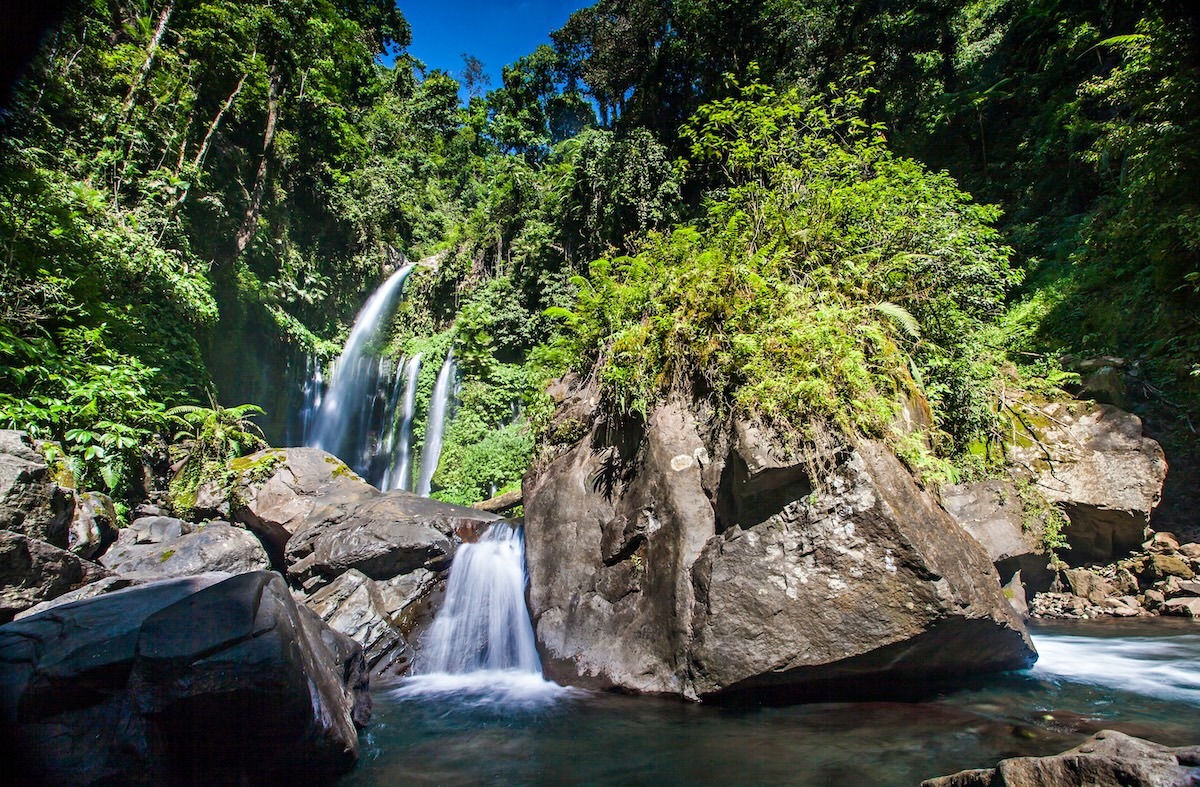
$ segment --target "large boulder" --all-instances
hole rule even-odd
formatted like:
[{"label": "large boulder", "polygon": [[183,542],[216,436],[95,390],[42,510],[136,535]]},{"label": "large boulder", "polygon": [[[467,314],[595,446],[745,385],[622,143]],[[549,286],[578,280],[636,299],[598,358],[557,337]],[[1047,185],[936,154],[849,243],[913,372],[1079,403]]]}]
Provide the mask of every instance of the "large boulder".
[{"label": "large boulder", "polygon": [[328,780],[354,766],[358,750],[357,730],[370,717],[366,674],[360,646],[327,628],[315,615],[295,603],[281,576],[272,572],[256,572],[223,579],[211,575],[153,583],[70,604],[0,627],[0,733],[7,777],[23,783],[67,784],[104,783],[310,783]]},{"label": "large boulder", "polygon": [[448,564],[456,542],[485,524],[499,519],[495,514],[436,501],[398,490],[383,493],[365,482],[337,458],[319,449],[295,448],[265,450],[234,463],[233,467],[241,476],[233,494],[235,518],[262,538],[277,566],[310,594],[352,569],[374,580],[386,580],[426,567],[443,568]]},{"label": "large boulder", "polygon": [[77,588],[105,577],[110,573],[101,566],[81,558],[75,554],[42,541],[11,531],[0,530],[0,623],[9,621],[17,614],[41,602],[53,599]]},{"label": "large boulder", "polygon": [[1076,747],[1060,754],[1043,757],[1017,757],[1000,761],[995,768],[971,770],[923,781],[921,787],[1034,787],[1040,785],[1059,787],[1092,787],[1096,785],[1121,785],[1125,787],[1188,787],[1200,781],[1200,746],[1170,748],[1116,731],[1102,730]]},{"label": "large boulder", "polygon": [[1159,443],[1143,436],[1140,418],[1108,405],[1077,402],[1053,402],[1038,406],[1024,405],[1021,420],[1024,430],[1009,448],[1009,461],[1025,472],[1049,502],[1059,505],[1071,522],[1063,533],[1070,547],[1061,557],[1074,564],[1107,561],[1133,551],[1144,541],[1151,513],[1159,501],[1168,466]]},{"label": "large boulder", "polygon": [[1049,568],[1050,558],[1025,530],[1023,521],[1026,516],[1017,486],[1010,479],[990,479],[960,484],[940,486],[939,497],[944,508],[983,548],[995,565],[1001,580],[1007,583],[1018,571],[1031,590],[1041,591],[1048,590],[1056,574]]},{"label": "large boulder", "polygon": [[385,581],[374,580],[352,568],[306,599],[305,603],[333,629],[351,638],[362,646],[368,667],[373,675],[391,677],[403,674],[411,664],[414,654],[408,640],[415,622],[416,605],[427,599],[436,582],[436,573],[422,569]]},{"label": "large boulder", "polygon": [[1006,601],[990,559],[882,446],[865,440],[857,447],[811,444],[808,461],[796,458],[768,433],[743,422],[705,435],[690,407],[675,400],[654,410],[644,424],[594,423],[590,434],[526,479],[526,541],[531,610],[547,676],[563,683],[710,699],[745,691],[817,695],[845,684],[886,687],[897,679],[918,680],[1016,668],[1030,664],[1035,655],[1022,623]]},{"label": "large boulder", "polygon": [[26,433],[13,430],[0,430],[0,529],[21,533],[64,549],[68,547],[68,530],[74,511],[74,493],[67,483],[59,484],[55,468],[50,467]]},{"label": "large boulder", "polygon": [[236,574],[269,569],[270,561],[261,543],[252,532],[220,522],[212,522],[185,533],[176,538],[156,542],[116,544],[100,558],[101,563],[114,572],[124,576],[146,579],[156,579],[189,576],[212,571]]}]

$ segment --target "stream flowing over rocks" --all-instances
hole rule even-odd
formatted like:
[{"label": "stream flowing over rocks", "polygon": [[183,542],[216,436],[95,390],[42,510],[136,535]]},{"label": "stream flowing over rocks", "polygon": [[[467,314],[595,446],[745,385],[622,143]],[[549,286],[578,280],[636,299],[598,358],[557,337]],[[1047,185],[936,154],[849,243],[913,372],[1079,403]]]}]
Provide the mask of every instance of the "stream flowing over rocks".
[{"label": "stream flowing over rocks", "polygon": [[612,424],[594,417],[595,395],[585,388],[564,398],[558,420],[591,423],[590,432],[525,479],[526,530],[531,612],[547,676],[564,683],[645,693],[716,699],[749,692],[774,698],[821,696],[1024,667],[1036,657],[1021,620],[1005,598],[990,559],[882,445],[867,440],[853,446],[824,441],[805,457],[792,454],[767,432],[741,421],[708,430],[688,405],[675,399],[655,409],[643,423]]}]

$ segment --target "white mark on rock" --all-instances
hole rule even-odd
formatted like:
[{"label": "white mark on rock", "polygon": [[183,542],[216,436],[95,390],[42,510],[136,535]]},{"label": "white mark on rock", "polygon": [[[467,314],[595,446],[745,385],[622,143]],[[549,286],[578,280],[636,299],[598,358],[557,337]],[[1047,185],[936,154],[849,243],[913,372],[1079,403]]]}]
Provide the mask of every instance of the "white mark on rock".
[{"label": "white mark on rock", "polygon": [[691,455],[681,454],[672,458],[670,465],[674,471],[678,472],[692,467],[694,460]]},{"label": "white mark on rock", "polygon": [[885,569],[891,573],[896,573],[897,571],[895,560],[891,549],[887,549],[884,558]]}]

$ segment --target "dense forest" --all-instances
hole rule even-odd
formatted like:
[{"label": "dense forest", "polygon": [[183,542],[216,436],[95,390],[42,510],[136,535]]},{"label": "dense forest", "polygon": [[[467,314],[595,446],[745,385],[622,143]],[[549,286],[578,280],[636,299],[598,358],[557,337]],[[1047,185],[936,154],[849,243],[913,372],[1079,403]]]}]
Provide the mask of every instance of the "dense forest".
[{"label": "dense forest", "polygon": [[[501,84],[488,86],[470,56],[458,75],[427,68],[406,52],[411,32],[391,0],[80,0],[47,35],[0,120],[0,423],[58,441],[83,484],[130,499],[145,482],[143,468],[180,462],[180,429],[199,473],[259,444],[249,404],[263,406],[266,438],[280,442],[304,364],[334,359],[358,306],[400,259],[422,260],[390,332],[389,353],[440,355],[453,345],[464,384],[434,484],[436,497],[466,504],[518,486],[538,447],[579,437],[550,429],[547,381],[570,371],[594,379],[611,417],[634,417],[671,392],[706,398],[716,413],[738,411],[798,435],[812,423],[886,439],[911,468],[929,479],[985,475],[996,468],[1014,393],[1078,389],[1087,360],[1107,356],[1141,384],[1133,403],[1154,417],[1169,454],[1200,413],[1200,15],[1182,0],[911,0],[603,0],[574,14],[547,44],[503,68]],[[924,430],[897,428],[903,412],[928,412]],[[417,396],[429,399],[437,366],[426,364]]]}]

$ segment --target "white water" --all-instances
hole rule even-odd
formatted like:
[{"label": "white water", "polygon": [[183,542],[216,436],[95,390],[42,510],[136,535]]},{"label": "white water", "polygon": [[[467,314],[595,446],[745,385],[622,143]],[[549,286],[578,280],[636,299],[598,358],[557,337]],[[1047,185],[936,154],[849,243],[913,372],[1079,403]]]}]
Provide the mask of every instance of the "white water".
[{"label": "white water", "polygon": [[[358,464],[357,470],[364,473],[360,453],[369,458],[374,452],[367,447],[371,436],[362,433],[367,432],[377,397],[382,368],[367,352],[381,327],[385,325],[402,293],[404,282],[415,266],[409,263],[396,271],[368,300],[358,315],[342,352],[333,368],[329,388],[322,400],[313,422],[313,433],[307,436],[306,443]],[[359,452],[354,451],[356,445],[363,446]]]},{"label": "white water", "polygon": [[413,672],[392,695],[400,698],[424,696],[454,695],[455,701],[467,707],[537,705],[580,693],[543,679],[533,631],[525,603],[526,574],[522,531],[500,521],[488,528],[477,543],[463,543],[457,550],[450,570],[444,603],[425,637]]},{"label": "white water", "polygon": [[419,480],[415,490],[418,495],[429,496],[431,492],[432,480],[440,458],[446,416],[452,394],[451,388],[455,372],[452,348],[448,353],[437,378],[426,423],[425,442],[421,457]]},{"label": "white water", "polygon": [[[398,449],[393,456],[393,464],[381,489],[385,491],[391,489],[412,490],[412,428],[415,411],[416,391],[422,353],[417,353],[405,363],[403,377],[405,383],[400,421],[391,434],[399,434]],[[398,386],[402,377],[398,375],[396,382]]]},{"label": "white water", "polygon": [[1101,686],[1151,697],[1200,705],[1200,632],[1171,636],[1132,636],[1105,638],[1057,633],[1036,634],[1034,639],[1040,657],[1029,673],[1035,677]]}]

